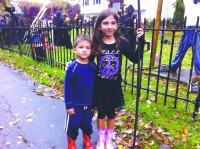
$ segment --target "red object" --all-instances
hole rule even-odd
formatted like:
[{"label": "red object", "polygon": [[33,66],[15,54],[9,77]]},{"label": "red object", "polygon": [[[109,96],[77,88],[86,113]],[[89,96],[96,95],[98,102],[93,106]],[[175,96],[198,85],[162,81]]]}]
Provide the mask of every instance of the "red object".
[{"label": "red object", "polygon": [[93,148],[92,144],[90,140],[90,137],[88,135],[84,134],[83,135],[83,140],[85,148],[86,149],[94,149],[94,146]]},{"label": "red object", "polygon": [[67,137],[68,143],[68,149],[78,149],[76,147],[75,140],[74,140],[70,137],[69,136]]},{"label": "red object", "polygon": [[45,44],[45,37],[46,37],[45,33],[41,34],[40,36],[42,44]]},{"label": "red object", "polygon": [[50,50],[52,48],[50,44],[49,43],[45,43],[44,45],[46,50]]}]

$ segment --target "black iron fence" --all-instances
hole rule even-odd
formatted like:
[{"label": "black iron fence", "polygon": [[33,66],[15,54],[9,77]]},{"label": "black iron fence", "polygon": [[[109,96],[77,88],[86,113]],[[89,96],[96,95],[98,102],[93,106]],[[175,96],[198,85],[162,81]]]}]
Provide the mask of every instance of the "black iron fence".
[{"label": "black iron fence", "polygon": [[[190,92],[190,88],[192,80],[196,75],[193,68],[195,51],[194,53],[189,49],[177,70],[172,73],[171,68],[171,64],[175,56],[180,43],[181,35],[188,31],[193,32],[195,36],[194,41],[194,51],[197,50],[197,39],[199,36],[200,29],[198,28],[198,24],[191,29],[185,28],[185,25],[177,27],[176,25],[168,27],[166,27],[167,22],[163,20],[159,29],[155,29],[155,19],[150,24],[144,23],[145,37],[146,40],[144,54],[141,63],[141,84],[141,92],[144,97],[145,95],[146,100],[152,100],[156,102],[162,99],[164,106],[170,101],[173,101],[173,107],[176,108],[179,100],[184,101],[185,103],[185,110],[187,110],[188,103],[196,104],[195,105],[193,117],[195,119],[197,115],[199,107],[200,90],[197,83],[197,88],[196,93],[192,93],[193,97],[197,96],[195,100],[191,99]],[[23,27],[0,27],[0,48],[3,50],[7,50],[11,52],[15,52],[21,55],[25,55],[39,62],[45,63],[53,67],[57,67],[64,70],[66,62],[76,57],[75,56],[72,51],[73,42],[76,36],[81,33],[87,34],[91,36],[93,32],[93,22],[80,22],[70,25],[68,24],[64,27],[56,28],[50,23],[45,22],[39,25]],[[123,58],[123,68],[122,66],[123,83],[124,91],[128,88],[131,90],[131,94],[133,94],[137,88],[137,75],[138,71],[137,64],[134,64],[125,58]],[[121,29],[127,36],[128,34],[129,42],[131,38],[131,33],[134,33],[136,26],[125,26],[121,25]],[[159,33],[158,40],[155,40],[158,33]],[[181,40],[184,42],[184,35]]]}]

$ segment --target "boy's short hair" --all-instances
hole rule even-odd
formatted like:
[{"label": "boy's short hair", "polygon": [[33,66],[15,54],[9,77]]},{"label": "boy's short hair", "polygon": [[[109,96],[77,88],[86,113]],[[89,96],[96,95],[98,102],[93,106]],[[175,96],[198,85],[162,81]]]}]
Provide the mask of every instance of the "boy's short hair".
[{"label": "boy's short hair", "polygon": [[91,43],[91,49],[92,47],[92,41],[91,37],[85,34],[80,34],[75,38],[74,45],[73,47],[76,48],[76,47],[80,41],[89,41],[87,42]]}]

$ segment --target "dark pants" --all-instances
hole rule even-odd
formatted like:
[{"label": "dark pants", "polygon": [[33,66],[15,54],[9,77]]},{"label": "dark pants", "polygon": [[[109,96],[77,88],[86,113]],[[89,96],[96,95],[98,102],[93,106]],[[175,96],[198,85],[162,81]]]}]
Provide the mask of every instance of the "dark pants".
[{"label": "dark pants", "polygon": [[[171,64],[171,70],[177,70],[181,63],[187,51],[190,47],[192,47],[192,51],[194,55],[194,67],[196,74],[196,75],[200,75],[200,32],[197,33],[197,38],[195,43],[195,36],[196,32],[194,31],[187,31],[186,30],[185,35],[182,35],[177,52],[174,58],[174,59]],[[190,26],[186,27],[187,30],[194,29],[197,27],[194,26]],[[195,50],[195,46],[196,44],[196,48]],[[199,30],[200,28],[200,27],[198,27]]]},{"label": "dark pants", "polygon": [[93,112],[91,107],[85,106],[78,106],[74,108],[75,112],[76,113],[72,115],[68,115],[68,113],[66,119],[66,124],[65,129],[67,133],[67,136],[69,136],[76,141],[78,134],[79,127],[83,132],[84,133],[90,137],[93,131],[92,130],[92,119],[94,115],[94,112]]}]

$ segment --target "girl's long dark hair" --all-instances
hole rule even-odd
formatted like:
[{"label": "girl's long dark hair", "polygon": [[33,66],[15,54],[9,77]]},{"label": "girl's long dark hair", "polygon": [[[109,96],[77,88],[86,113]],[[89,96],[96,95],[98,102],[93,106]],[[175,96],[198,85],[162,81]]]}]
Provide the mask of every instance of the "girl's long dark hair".
[{"label": "girl's long dark hair", "polygon": [[[119,23],[119,17],[116,11],[112,8],[109,8],[102,10],[97,17],[96,20],[94,28],[93,39],[93,49],[94,47],[93,51],[94,53],[92,54],[96,55],[101,54],[102,48],[104,43],[103,42],[103,34],[101,30],[99,30],[99,28],[101,24],[102,21],[106,18],[110,16],[113,16],[114,18],[117,22],[118,25]],[[118,28],[114,34],[115,39],[116,41],[116,45],[118,49],[120,38],[120,31],[119,26]]]}]

